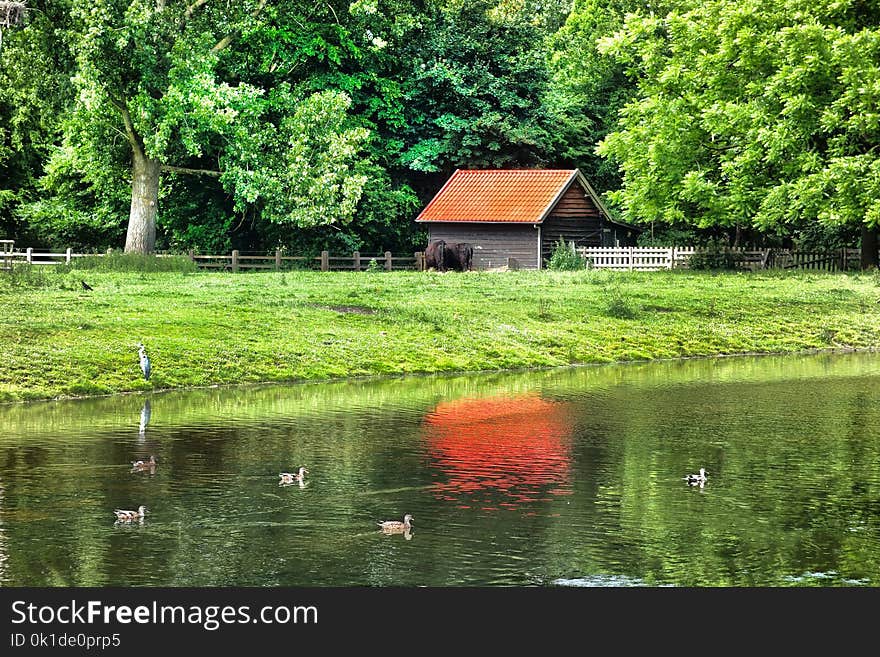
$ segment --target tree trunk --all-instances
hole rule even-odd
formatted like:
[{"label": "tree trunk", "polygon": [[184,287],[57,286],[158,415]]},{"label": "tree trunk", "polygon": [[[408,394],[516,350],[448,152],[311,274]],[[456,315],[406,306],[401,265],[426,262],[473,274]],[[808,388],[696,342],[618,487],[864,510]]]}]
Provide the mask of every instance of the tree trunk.
[{"label": "tree trunk", "polygon": [[864,270],[877,268],[880,264],[880,258],[878,258],[878,232],[880,232],[877,227],[870,228],[866,225],[862,225],[861,230],[861,268]]},{"label": "tree trunk", "polygon": [[149,158],[138,149],[133,150],[133,165],[132,196],[125,248],[125,252],[151,253],[155,250],[156,232],[156,221],[158,205],[158,193],[160,166],[160,162]]}]

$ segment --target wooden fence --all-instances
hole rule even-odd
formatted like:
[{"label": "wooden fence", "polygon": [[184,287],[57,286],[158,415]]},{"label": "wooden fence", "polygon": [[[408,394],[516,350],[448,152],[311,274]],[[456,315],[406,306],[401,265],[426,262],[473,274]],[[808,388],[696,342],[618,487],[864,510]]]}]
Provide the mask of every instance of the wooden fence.
[{"label": "wooden fence", "polygon": [[[739,269],[754,271],[764,269],[804,269],[830,271],[845,271],[858,268],[860,261],[860,249],[847,248],[820,252],[779,249],[750,250],[742,248],[728,248],[721,252],[730,254]],[[588,247],[579,249],[580,254],[589,260],[594,268],[636,271],[652,271],[688,267],[690,258],[696,253],[711,253],[692,247]]]},{"label": "wooden fence", "polygon": [[[278,249],[272,254],[249,254],[235,250],[227,255],[197,255],[192,251],[188,255],[200,269],[216,269],[235,272],[246,270],[312,269],[322,271],[362,271],[368,269],[374,260],[378,268],[386,271],[399,270],[424,270],[424,254],[418,251],[409,256],[394,256],[391,252],[375,255],[361,254],[358,250],[347,256],[331,256],[327,250],[314,257],[285,255]],[[22,262],[34,265],[46,265],[69,264],[76,258],[100,256],[105,255],[100,253],[89,254],[75,253],[69,248],[62,252],[37,251],[31,248],[15,250],[13,240],[0,240],[0,268],[9,269],[13,263]],[[161,258],[167,254],[156,254]]]},{"label": "wooden fence", "polygon": [[[199,268],[229,271],[307,269],[322,271],[362,271],[368,269],[373,260],[382,271],[407,270],[423,271],[425,267],[424,252],[403,256],[394,256],[391,252],[375,255],[362,254],[356,251],[346,256],[335,256],[324,250],[319,256],[289,256],[278,250],[271,254],[243,253],[235,249],[229,255],[200,255],[190,252],[189,256]],[[846,271],[860,266],[860,250],[851,248],[820,252],[779,249],[750,250],[732,248],[725,250],[734,256],[738,268],[753,271],[763,269],[801,269],[831,271]],[[580,253],[589,260],[593,268],[635,271],[651,271],[688,267],[690,258],[696,253],[704,252],[693,247],[590,247],[578,249]],[[16,261],[35,265],[69,264],[76,258],[105,255],[74,253],[69,248],[62,252],[37,251],[31,248],[16,251],[13,240],[0,240],[0,269],[9,269]]]},{"label": "wooden fence", "polygon": [[242,270],[259,270],[310,269],[324,271],[364,271],[371,266],[370,262],[375,261],[377,267],[386,271],[401,270],[424,270],[424,256],[422,252],[416,252],[410,256],[395,256],[388,251],[378,255],[368,255],[355,251],[349,256],[335,256],[326,251],[322,251],[320,256],[311,257],[305,256],[286,256],[280,250],[271,255],[244,254],[236,250],[229,255],[196,255],[191,252],[189,256],[201,269],[220,269],[236,272]]}]

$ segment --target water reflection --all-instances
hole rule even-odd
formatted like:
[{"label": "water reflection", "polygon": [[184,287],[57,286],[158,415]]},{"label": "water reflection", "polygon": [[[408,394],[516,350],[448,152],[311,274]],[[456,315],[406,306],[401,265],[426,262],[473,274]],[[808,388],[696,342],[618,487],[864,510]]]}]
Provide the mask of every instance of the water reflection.
[{"label": "water reflection", "polygon": [[140,411],[139,432],[139,437],[143,440],[145,437],[146,428],[150,421],[151,413],[151,403],[149,398],[144,400],[143,406]]},{"label": "water reflection", "polygon": [[[0,406],[0,584],[20,586],[328,586],[507,585],[584,586],[880,586],[880,354],[834,356],[688,361],[479,376],[422,377],[286,386],[261,386]],[[409,513],[417,519],[417,530],[386,537],[375,523]],[[279,486],[278,474],[304,464],[313,471],[305,485]],[[142,522],[114,524],[113,509],[136,509],[142,504],[149,510]],[[688,486],[681,477],[704,466],[709,475],[703,488]],[[131,462],[152,457],[157,465],[136,470]]]},{"label": "water reflection", "polygon": [[434,488],[434,495],[445,501],[454,502],[464,509],[476,505],[485,510],[493,510],[498,507],[517,508],[524,504],[546,500],[548,495],[570,495],[572,418],[567,404],[545,400],[534,394],[460,399],[438,403],[424,418],[425,436],[432,477],[438,480]]}]

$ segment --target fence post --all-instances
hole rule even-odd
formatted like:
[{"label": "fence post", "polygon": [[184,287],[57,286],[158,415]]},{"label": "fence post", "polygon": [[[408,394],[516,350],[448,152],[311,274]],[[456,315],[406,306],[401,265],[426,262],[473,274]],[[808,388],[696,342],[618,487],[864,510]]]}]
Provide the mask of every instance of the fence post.
[{"label": "fence post", "polygon": [[392,269],[392,254],[389,250],[384,252],[385,262],[385,270],[390,272]]},{"label": "fence post", "polygon": [[415,252],[414,255],[416,267],[416,271],[425,271],[425,261],[423,252]]},{"label": "fence post", "polygon": [[66,250],[65,255],[65,261],[68,266],[71,262],[72,254],[72,250],[69,246]]},{"label": "fence post", "polygon": [[325,272],[329,271],[329,252],[325,250],[321,252],[321,272]]},{"label": "fence post", "polygon": [[361,268],[360,256],[360,252],[357,250],[353,252],[353,267],[354,271],[359,272]]},{"label": "fence post", "polygon": [[188,257],[189,257],[191,261],[195,262],[195,254],[193,249],[190,249],[188,252]]},{"label": "fence post", "polygon": [[239,268],[239,250],[232,250],[232,271],[237,272]]},{"label": "fence post", "polygon": [[279,271],[281,268],[281,250],[276,248],[275,253],[275,261],[274,265],[275,267],[275,271]]},{"label": "fence post", "polygon": [[631,245],[629,248],[629,271],[633,271],[633,261],[634,255],[633,248]]},{"label": "fence post", "polygon": [[31,265],[33,260],[32,256],[33,248],[29,246],[26,250],[26,262]]}]

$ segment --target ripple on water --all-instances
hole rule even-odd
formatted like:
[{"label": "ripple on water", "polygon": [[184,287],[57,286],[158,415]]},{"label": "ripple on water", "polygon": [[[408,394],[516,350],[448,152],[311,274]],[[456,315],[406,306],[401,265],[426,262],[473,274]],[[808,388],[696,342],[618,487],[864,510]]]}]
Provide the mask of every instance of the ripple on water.
[{"label": "ripple on water", "polygon": [[575,587],[641,587],[650,586],[641,579],[620,575],[612,575],[598,574],[576,578],[560,578],[553,581],[553,584],[560,586]]}]

